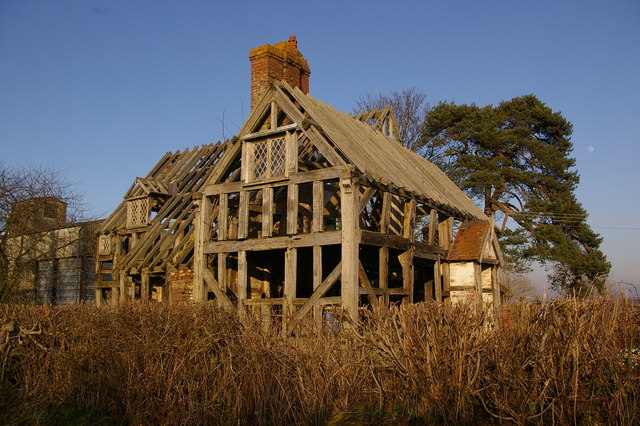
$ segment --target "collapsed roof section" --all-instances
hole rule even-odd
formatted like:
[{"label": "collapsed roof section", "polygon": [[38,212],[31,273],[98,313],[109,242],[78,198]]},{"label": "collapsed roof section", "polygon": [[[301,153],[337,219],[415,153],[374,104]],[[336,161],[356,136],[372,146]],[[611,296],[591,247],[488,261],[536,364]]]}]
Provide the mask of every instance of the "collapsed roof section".
[{"label": "collapsed roof section", "polygon": [[124,247],[101,246],[101,250],[118,255],[117,269],[129,273],[147,269],[152,271],[165,270],[167,264],[178,265],[191,263],[193,252],[193,220],[195,213],[193,198],[216,168],[216,164],[232,144],[231,140],[227,142],[200,146],[173,153],[166,153],[145,178],[137,178],[124,196],[124,200],[103,223],[99,231],[101,235],[110,236],[119,235],[124,238]]}]

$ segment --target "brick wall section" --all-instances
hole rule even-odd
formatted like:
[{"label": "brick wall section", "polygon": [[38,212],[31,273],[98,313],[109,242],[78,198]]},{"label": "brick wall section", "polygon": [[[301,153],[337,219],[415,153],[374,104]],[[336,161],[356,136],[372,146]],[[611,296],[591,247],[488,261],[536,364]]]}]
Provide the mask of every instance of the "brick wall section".
[{"label": "brick wall section", "polygon": [[193,282],[193,271],[190,269],[181,269],[171,272],[171,284],[169,298],[170,303],[188,302],[192,300]]},{"label": "brick wall section", "polygon": [[272,46],[268,44],[252,49],[249,55],[251,63],[251,111],[269,88],[271,80],[284,80],[291,85],[298,88],[305,93],[309,93],[309,82],[310,70],[307,62],[297,48],[297,41],[295,36],[291,36],[288,41],[283,41]]}]

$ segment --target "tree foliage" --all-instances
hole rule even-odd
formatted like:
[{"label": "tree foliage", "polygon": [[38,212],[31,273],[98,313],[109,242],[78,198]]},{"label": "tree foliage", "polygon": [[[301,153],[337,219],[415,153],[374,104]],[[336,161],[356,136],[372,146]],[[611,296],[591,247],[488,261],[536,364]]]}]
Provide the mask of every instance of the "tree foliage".
[{"label": "tree foliage", "polygon": [[421,143],[443,153],[440,157],[434,159],[452,179],[473,198],[484,204],[486,214],[499,213],[515,221],[517,227],[506,230],[505,237],[515,243],[507,248],[507,253],[521,260],[536,260],[551,267],[550,281],[557,290],[582,292],[592,288],[602,291],[610,266],[600,248],[601,238],[585,223],[586,211],[573,195],[580,178],[574,169],[575,161],[570,157],[572,125],[558,112],[554,112],[533,95],[525,95],[493,106],[459,105],[452,103],[441,103],[430,110],[424,121]]}]

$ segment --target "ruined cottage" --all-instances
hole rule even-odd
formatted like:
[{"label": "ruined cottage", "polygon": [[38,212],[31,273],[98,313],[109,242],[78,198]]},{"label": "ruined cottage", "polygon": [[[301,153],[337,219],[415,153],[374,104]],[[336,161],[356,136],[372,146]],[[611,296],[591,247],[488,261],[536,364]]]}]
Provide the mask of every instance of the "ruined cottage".
[{"label": "ruined cottage", "polygon": [[45,196],[14,202],[6,226],[6,234],[2,235],[4,250],[3,266],[7,267],[3,274],[5,290],[11,291],[16,301],[44,304],[67,305],[82,303],[93,303],[95,294],[95,261],[94,257],[95,235],[101,221],[67,222],[67,203],[55,197]]},{"label": "ruined cottage", "polygon": [[228,141],[165,154],[145,178],[136,178],[123,201],[101,225],[98,237],[96,303],[101,304],[135,299],[165,301],[213,301],[222,306],[251,310],[265,315],[318,316],[337,305],[356,319],[359,306],[469,297],[480,303],[499,303],[498,269],[502,261],[492,221],[436,166],[403,146],[399,140],[392,112],[388,109],[351,116],[338,111],[309,95],[309,67],[292,36],[288,41],[254,48],[249,55],[251,63],[251,113],[236,137]]}]

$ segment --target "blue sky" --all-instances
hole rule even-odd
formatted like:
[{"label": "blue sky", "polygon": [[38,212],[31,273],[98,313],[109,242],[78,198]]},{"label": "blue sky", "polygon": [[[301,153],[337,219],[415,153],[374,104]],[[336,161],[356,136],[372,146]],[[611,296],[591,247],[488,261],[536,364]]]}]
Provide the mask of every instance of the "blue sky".
[{"label": "blue sky", "polygon": [[241,2],[134,0],[0,0],[0,159],[7,165],[45,164],[66,170],[96,216],[106,216],[117,204],[136,176],[144,176],[164,153],[232,137],[249,113],[249,51],[254,47],[298,36],[299,48],[311,66],[311,95],[348,112],[360,95],[414,87],[427,93],[430,102],[449,101],[487,105],[531,92],[574,124],[574,155],[582,181],[576,194],[590,214],[589,222],[604,238],[603,249],[614,265],[612,280],[640,284],[640,164],[640,137],[636,128],[640,119],[640,2],[619,0],[601,1],[407,1]]}]

